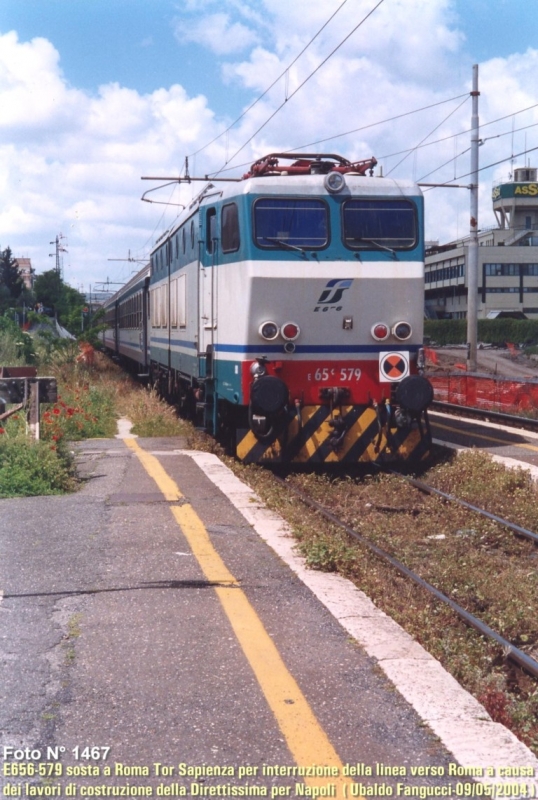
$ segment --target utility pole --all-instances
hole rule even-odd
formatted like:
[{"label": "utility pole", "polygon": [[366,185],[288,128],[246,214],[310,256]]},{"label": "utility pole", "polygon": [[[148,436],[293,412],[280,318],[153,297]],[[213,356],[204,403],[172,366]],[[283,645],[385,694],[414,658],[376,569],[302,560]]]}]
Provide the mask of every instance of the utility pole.
[{"label": "utility pole", "polygon": [[50,242],[50,244],[55,244],[55,253],[49,255],[49,257],[55,257],[55,270],[61,279],[63,277],[62,272],[62,262],[60,257],[60,253],[68,253],[67,248],[62,245],[61,240],[67,238],[61,233],[55,237],[55,241]]},{"label": "utility pole", "polygon": [[472,100],[471,141],[471,174],[470,197],[470,235],[468,251],[467,268],[468,301],[467,306],[467,371],[472,372],[477,372],[477,324],[478,290],[478,220],[479,142],[478,87],[478,65],[474,65],[471,96]]}]

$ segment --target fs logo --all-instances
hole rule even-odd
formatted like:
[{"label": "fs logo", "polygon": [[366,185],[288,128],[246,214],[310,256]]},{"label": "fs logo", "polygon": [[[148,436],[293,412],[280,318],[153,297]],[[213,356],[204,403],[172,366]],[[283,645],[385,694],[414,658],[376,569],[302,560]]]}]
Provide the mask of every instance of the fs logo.
[{"label": "fs logo", "polygon": [[332,279],[327,283],[318,300],[314,312],[322,311],[325,312],[331,309],[338,311],[342,310],[342,306],[338,305],[342,299],[344,292],[352,286],[353,279]]}]

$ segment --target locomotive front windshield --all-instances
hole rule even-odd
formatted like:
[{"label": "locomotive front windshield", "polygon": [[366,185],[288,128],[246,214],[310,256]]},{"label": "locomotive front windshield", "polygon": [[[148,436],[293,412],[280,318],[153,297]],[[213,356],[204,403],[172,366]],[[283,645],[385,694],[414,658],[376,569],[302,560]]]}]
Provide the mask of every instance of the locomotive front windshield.
[{"label": "locomotive front windshield", "polygon": [[413,248],[417,242],[417,223],[415,206],[407,200],[349,200],[343,203],[343,235],[346,246],[353,249],[377,249],[400,250]]},{"label": "locomotive front windshield", "polygon": [[327,246],[329,234],[328,209],[323,201],[314,199],[276,198],[259,199],[254,206],[255,243],[262,248],[282,249],[321,248]]}]

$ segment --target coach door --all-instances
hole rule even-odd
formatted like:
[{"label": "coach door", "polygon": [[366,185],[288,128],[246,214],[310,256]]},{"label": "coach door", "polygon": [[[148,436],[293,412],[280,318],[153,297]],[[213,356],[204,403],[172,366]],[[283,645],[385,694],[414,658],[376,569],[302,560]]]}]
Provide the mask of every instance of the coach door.
[{"label": "coach door", "polygon": [[218,251],[217,222],[217,210],[214,206],[203,209],[202,226],[202,239],[200,243],[199,276],[199,352],[201,356],[212,350],[215,340],[217,323],[216,308],[216,291]]}]

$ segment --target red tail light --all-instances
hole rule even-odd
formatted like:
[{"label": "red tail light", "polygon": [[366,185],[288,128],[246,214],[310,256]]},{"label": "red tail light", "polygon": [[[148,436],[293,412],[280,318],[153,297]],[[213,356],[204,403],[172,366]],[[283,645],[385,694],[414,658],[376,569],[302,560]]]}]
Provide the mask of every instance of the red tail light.
[{"label": "red tail light", "polygon": [[300,332],[299,326],[295,323],[291,322],[286,322],[281,328],[281,333],[284,339],[288,341],[294,341],[299,336]]},{"label": "red tail light", "polygon": [[377,323],[371,328],[371,333],[374,339],[378,341],[383,341],[387,339],[390,333],[390,327],[384,323]]}]

